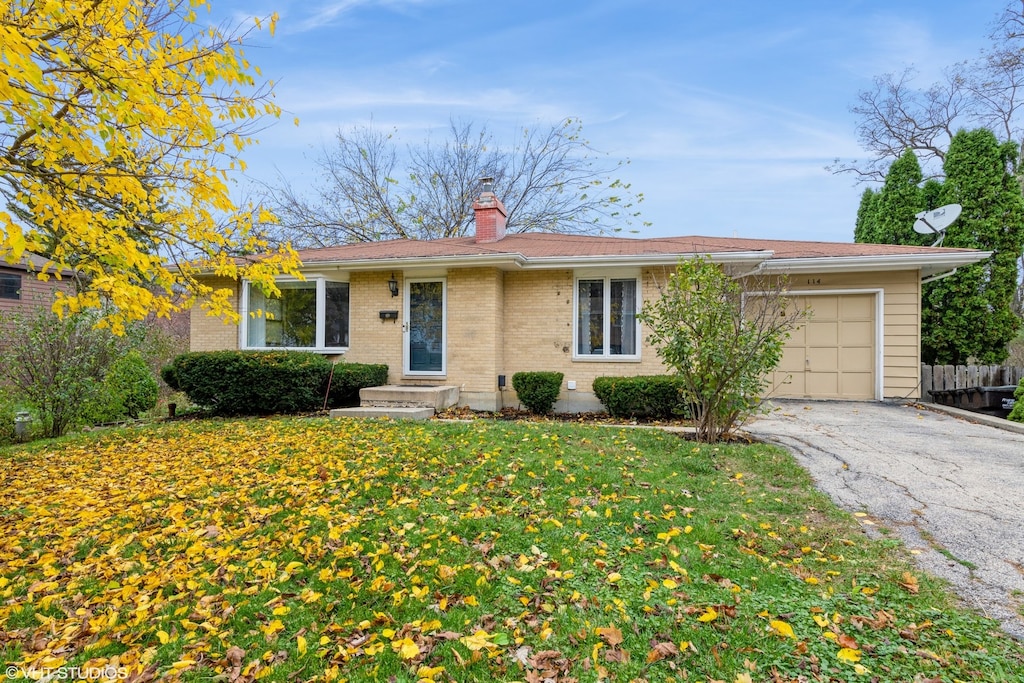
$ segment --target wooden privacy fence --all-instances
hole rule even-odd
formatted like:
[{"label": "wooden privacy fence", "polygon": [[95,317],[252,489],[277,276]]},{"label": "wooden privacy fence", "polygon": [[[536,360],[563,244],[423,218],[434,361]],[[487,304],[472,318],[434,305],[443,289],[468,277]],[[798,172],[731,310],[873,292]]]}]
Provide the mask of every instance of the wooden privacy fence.
[{"label": "wooden privacy fence", "polygon": [[1024,367],[987,365],[983,366],[969,366],[957,365],[932,366],[921,364],[922,401],[933,401],[931,391],[962,389],[974,387],[992,387],[1017,385],[1024,376]]}]

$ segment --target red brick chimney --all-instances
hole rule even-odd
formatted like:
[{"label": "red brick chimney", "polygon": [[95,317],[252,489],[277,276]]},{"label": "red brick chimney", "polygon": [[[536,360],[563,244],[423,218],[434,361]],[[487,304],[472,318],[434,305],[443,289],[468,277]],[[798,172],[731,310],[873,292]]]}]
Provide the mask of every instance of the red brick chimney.
[{"label": "red brick chimney", "polygon": [[493,192],[493,178],[482,178],[483,186],[482,192],[473,205],[475,216],[475,242],[480,243],[491,243],[503,239],[505,232],[507,211],[502,203]]}]

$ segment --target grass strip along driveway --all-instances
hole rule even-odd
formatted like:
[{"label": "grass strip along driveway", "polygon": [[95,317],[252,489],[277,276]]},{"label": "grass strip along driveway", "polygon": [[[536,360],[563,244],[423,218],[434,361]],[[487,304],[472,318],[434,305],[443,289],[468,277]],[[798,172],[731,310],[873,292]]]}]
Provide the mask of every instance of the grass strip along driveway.
[{"label": "grass strip along driveway", "polygon": [[898,544],[869,540],[822,496],[785,451],[765,445],[702,446],[661,431],[540,423],[408,423],[305,419],[182,422],[79,438],[0,454],[0,645],[10,676],[104,670],[124,680],[423,681],[797,681],[1016,680],[1024,666],[1024,646],[1002,634],[992,622],[954,607],[941,584],[914,572]]}]

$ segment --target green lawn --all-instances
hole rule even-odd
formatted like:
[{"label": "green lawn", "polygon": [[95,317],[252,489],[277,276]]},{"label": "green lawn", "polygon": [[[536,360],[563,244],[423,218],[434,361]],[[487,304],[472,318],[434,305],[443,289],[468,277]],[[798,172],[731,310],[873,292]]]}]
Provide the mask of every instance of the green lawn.
[{"label": "green lawn", "polygon": [[1024,680],[1024,646],[1002,634],[995,623],[955,607],[943,584],[915,572],[898,543],[869,541],[853,518],[836,510],[787,453],[764,445],[706,446],[658,430],[541,423],[476,422],[415,424],[312,419],[177,422],[0,453],[4,496],[0,502],[0,650],[16,672],[103,669],[137,681],[166,676],[198,681],[632,681],[799,681]]}]

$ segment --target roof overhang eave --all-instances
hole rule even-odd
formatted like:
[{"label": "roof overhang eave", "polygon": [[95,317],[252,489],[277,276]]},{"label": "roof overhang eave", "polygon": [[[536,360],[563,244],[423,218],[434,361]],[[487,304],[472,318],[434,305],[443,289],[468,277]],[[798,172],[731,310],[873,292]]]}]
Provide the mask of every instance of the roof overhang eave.
[{"label": "roof overhang eave", "polygon": [[520,253],[455,255],[451,256],[419,256],[367,259],[336,259],[303,261],[303,269],[326,268],[341,268],[354,271],[380,270],[389,268],[402,269],[447,267],[501,267],[507,269],[543,269],[648,266],[674,266],[682,259],[704,256],[716,263],[756,266],[772,258],[773,252],[765,250],[756,251],[699,253],[672,253],[578,256],[528,257]]},{"label": "roof overhang eave", "polygon": [[930,254],[920,254],[832,257],[794,258],[785,258],[773,259],[764,265],[764,272],[784,274],[797,274],[827,272],[868,272],[910,270],[919,270],[922,279],[953,271],[957,268],[979,262],[990,257],[993,252],[987,251]]},{"label": "roof overhang eave", "polygon": [[340,259],[303,261],[302,269],[327,268],[341,268],[352,271],[369,271],[389,269],[404,269],[448,267],[486,267],[491,266],[509,269],[517,269],[523,266],[525,259],[521,254],[505,254],[393,257],[369,259]]}]

